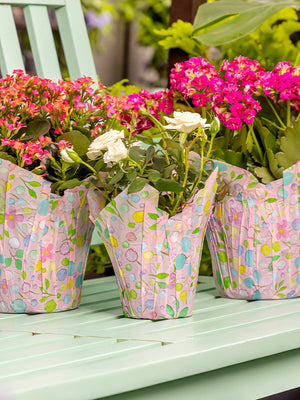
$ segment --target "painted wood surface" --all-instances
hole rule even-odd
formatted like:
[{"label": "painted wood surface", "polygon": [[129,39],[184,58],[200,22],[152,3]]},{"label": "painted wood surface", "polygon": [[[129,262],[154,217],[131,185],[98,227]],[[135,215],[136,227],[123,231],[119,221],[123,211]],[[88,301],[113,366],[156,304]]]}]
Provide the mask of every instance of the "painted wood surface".
[{"label": "painted wood surface", "polygon": [[[81,306],[76,310],[59,313],[32,315],[0,314],[0,388],[9,400],[68,399],[142,399],[177,399],[184,383],[185,397],[198,394],[196,399],[251,400],[300,386],[300,299],[260,301],[253,302],[217,298],[212,278],[200,277],[196,296],[193,317],[174,320],[151,321],[123,318],[117,287],[113,276],[84,282]],[[221,397],[217,382],[222,382],[225,391]],[[249,376],[249,386],[242,397],[244,387]],[[286,368],[290,361],[291,368]]]}]

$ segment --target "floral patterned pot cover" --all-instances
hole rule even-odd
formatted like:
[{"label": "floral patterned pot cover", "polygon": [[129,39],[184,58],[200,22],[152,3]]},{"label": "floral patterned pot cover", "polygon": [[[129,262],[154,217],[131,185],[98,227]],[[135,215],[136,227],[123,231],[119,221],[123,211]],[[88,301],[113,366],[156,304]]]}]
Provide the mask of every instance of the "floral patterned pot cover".
[{"label": "floral patterned pot cover", "polygon": [[132,194],[128,194],[126,189],[101,211],[101,202],[97,201],[97,192],[89,192],[90,199],[91,217],[96,224],[96,228],[108,251],[113,265],[119,289],[124,315],[129,317],[149,319],[176,318],[189,316],[192,312],[203,242],[208,218],[211,211],[217,186],[216,182],[217,170],[215,170],[208,179],[205,188],[199,191],[191,202],[184,208],[182,212],[172,217],[158,208],[158,191],[147,184],[142,191]]},{"label": "floral patterned pot cover", "polygon": [[50,183],[42,178],[5,160],[0,160],[0,311],[11,313],[34,313],[60,311],[78,307],[80,302],[81,289],[93,226],[89,219],[88,204],[86,200],[86,189],[82,187],[66,191],[63,197],[50,193]]},{"label": "floral patterned pot cover", "polygon": [[216,287],[219,294],[225,297],[256,300],[263,299],[279,299],[296,297],[300,295],[300,220],[298,204],[300,200],[300,162],[284,171],[283,178],[264,185],[258,181],[250,172],[225,163],[215,162],[220,170],[220,180],[227,183],[229,192],[222,201],[217,202],[208,224],[207,237],[211,253]]}]

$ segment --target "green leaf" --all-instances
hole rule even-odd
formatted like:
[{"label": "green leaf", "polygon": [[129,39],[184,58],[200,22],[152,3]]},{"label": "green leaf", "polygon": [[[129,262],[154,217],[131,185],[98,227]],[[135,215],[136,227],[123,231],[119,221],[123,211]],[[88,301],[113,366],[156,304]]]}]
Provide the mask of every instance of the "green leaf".
[{"label": "green leaf", "polygon": [[233,0],[222,0],[211,3],[204,4],[199,7],[194,22],[194,30],[193,34],[196,35],[197,39],[208,45],[212,45],[216,46],[239,39],[251,33],[267,20],[271,16],[287,7],[300,8],[300,0],[279,0],[257,1]]},{"label": "green leaf", "polygon": [[170,275],[167,273],[160,273],[156,275],[152,274],[150,274],[150,276],[157,277],[159,279],[164,279],[168,277]]},{"label": "green leaf", "polygon": [[254,174],[260,179],[262,183],[266,184],[270,182],[274,181],[275,178],[269,170],[268,168],[264,167],[256,167],[254,170]]},{"label": "green leaf", "polygon": [[180,305],[180,303],[178,299],[176,299],[176,312],[178,312]]},{"label": "green leaf", "polygon": [[161,178],[155,182],[155,188],[160,192],[170,192],[179,193],[183,191],[184,191],[184,189],[178,182],[167,179]]},{"label": "green leaf", "polygon": [[151,161],[155,152],[155,150],[154,145],[153,147],[152,145],[148,147],[146,151],[146,159],[145,163],[148,164],[149,162],[150,161]]},{"label": "green leaf", "polygon": [[282,286],[284,287],[281,287],[279,291],[283,291],[287,289],[287,286]]},{"label": "green leaf", "polygon": [[48,279],[45,279],[45,285],[46,289],[48,289],[50,285],[50,283]]},{"label": "green leaf", "polygon": [[26,278],[26,272],[24,271],[23,270],[21,276],[22,274],[22,279],[25,280]]},{"label": "green leaf", "polygon": [[37,195],[35,191],[31,189],[27,188],[30,196],[36,199],[37,197]]},{"label": "green leaf", "polygon": [[116,211],[111,207],[110,206],[106,206],[105,209],[107,211],[112,213],[116,215]]},{"label": "green leaf", "polygon": [[159,179],[161,178],[161,173],[158,171],[151,171],[150,173],[149,171],[148,178],[151,182],[155,182]]},{"label": "green leaf", "polygon": [[12,258],[5,258],[5,263],[6,269],[8,266],[9,268],[12,262]]},{"label": "green leaf", "polygon": [[267,203],[273,203],[279,200],[275,198],[270,198],[264,201]]},{"label": "green leaf", "polygon": [[164,169],[163,176],[163,178],[170,178],[171,175],[173,171],[176,167],[176,164],[172,164],[170,165]]},{"label": "green leaf", "polygon": [[156,220],[159,218],[159,215],[155,213],[148,213],[148,215],[151,219]]},{"label": "green leaf", "polygon": [[135,193],[143,189],[146,184],[147,184],[148,180],[144,178],[138,178],[132,182],[129,186],[127,192],[128,194]]},{"label": "green leaf", "polygon": [[137,172],[134,170],[131,171],[126,174],[127,179],[132,182],[133,181],[137,178]]},{"label": "green leaf", "polygon": [[252,182],[248,184],[247,189],[250,189],[256,187],[259,182]]},{"label": "green leaf", "polygon": [[129,151],[129,157],[133,160],[138,163],[141,163],[141,159],[145,156],[145,150],[140,148],[136,146],[132,147],[131,147]]},{"label": "green leaf", "polygon": [[273,265],[271,262],[268,266],[269,271],[271,271],[272,273],[273,269]]},{"label": "green leaf", "polygon": [[174,317],[174,312],[173,308],[169,305],[167,303],[166,308],[166,310],[167,314],[171,316],[172,317]]},{"label": "green leaf", "polygon": [[25,252],[21,249],[18,249],[15,254],[15,257],[20,258],[22,258],[24,253]]},{"label": "green leaf", "polygon": [[284,284],[284,280],[280,281],[280,283],[278,285],[278,287],[280,287]]},{"label": "green leaf", "polygon": [[18,135],[14,135],[14,139],[19,138],[24,134],[24,136],[20,139],[24,142],[37,140],[38,139],[40,135],[45,135],[48,133],[51,126],[50,122],[46,119],[43,119],[37,118],[28,123],[27,127],[25,127],[21,128],[17,134]]},{"label": "green leaf", "polygon": [[183,317],[187,317],[186,316],[188,312],[188,307],[184,307],[186,308],[182,309],[179,315],[179,318]]},{"label": "green leaf", "polygon": [[158,171],[162,173],[164,172],[164,170],[168,165],[168,164],[164,157],[153,157],[153,168]]},{"label": "green leaf", "polygon": [[284,134],[281,138],[280,146],[281,152],[276,154],[276,158],[278,162],[278,165],[284,169],[286,169],[293,165],[300,160],[300,119],[294,123],[293,127],[289,127],[285,130]]},{"label": "green leaf", "polygon": [[157,224],[154,224],[150,226],[147,228],[151,230],[156,230]]},{"label": "green leaf", "polygon": [[109,186],[110,184],[112,185],[118,182],[123,178],[124,174],[124,173],[120,168],[115,174],[108,182]]},{"label": "green leaf", "polygon": [[62,190],[71,189],[75,187],[80,186],[82,183],[83,182],[76,178],[74,178],[65,182],[58,187]]},{"label": "green leaf", "polygon": [[245,158],[243,154],[244,153],[238,152],[240,151],[226,150],[224,153],[224,160],[228,163],[232,165],[244,168],[245,164]]},{"label": "green leaf", "polygon": [[[272,257],[272,261],[277,261],[280,257],[281,256],[277,255]],[[272,264],[271,263],[271,265],[272,265]]]},{"label": "green leaf", "polygon": [[191,233],[194,234],[195,234],[199,232],[200,230],[200,228],[198,227]]},{"label": "green leaf", "polygon": [[157,282],[157,284],[161,289],[165,289],[168,288],[168,284],[164,282]]},{"label": "green leaf", "polygon": [[237,180],[242,179],[244,176],[244,174],[241,174],[237,176],[236,179]]},{"label": "green leaf", "polygon": [[46,301],[48,297],[44,296],[46,297],[42,297],[39,301],[41,302],[45,302]]},{"label": "green leaf", "polygon": [[42,186],[41,183],[34,181],[27,181],[29,182],[25,182],[32,187],[38,187]]},{"label": "green leaf", "polygon": [[66,132],[60,135],[56,138],[56,142],[59,142],[60,140],[64,140],[68,141],[72,145],[75,152],[80,156],[85,155],[91,142],[86,136],[77,130],[74,130],[70,132]]},{"label": "green leaf", "polygon": [[277,294],[278,297],[283,297],[281,298],[285,297],[285,294],[281,293],[280,293]]},{"label": "green leaf", "polygon": [[16,164],[16,160],[15,157],[12,156],[7,154],[6,152],[2,151],[0,151],[0,158],[11,162],[14,164]]},{"label": "green leaf", "polygon": [[16,259],[15,262],[15,267],[20,270],[22,269],[22,260]]}]

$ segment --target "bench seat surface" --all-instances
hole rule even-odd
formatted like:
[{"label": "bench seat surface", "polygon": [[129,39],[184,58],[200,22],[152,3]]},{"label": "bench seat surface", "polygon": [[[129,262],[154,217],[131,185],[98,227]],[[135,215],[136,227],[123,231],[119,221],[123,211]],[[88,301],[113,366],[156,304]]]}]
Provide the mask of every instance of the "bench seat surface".
[{"label": "bench seat surface", "polygon": [[300,386],[300,298],[287,300],[248,301],[217,298],[213,281],[211,277],[200,277],[192,317],[175,320],[154,321],[123,318],[119,294],[114,277],[84,281],[81,305],[78,309],[59,313],[30,315],[22,314],[0,314],[0,400],[45,400],[132,399],[174,399],[191,398],[193,392],[196,399],[251,400]]}]

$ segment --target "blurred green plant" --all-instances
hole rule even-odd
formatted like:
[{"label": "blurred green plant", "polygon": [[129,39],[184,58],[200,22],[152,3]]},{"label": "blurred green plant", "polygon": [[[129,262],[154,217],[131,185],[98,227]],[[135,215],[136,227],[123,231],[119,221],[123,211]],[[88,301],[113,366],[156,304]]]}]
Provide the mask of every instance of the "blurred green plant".
[{"label": "blurred green plant", "polygon": [[85,279],[95,275],[95,274],[100,275],[113,275],[112,265],[108,254],[104,245],[105,244],[100,244],[91,247],[88,257],[85,275]]},{"label": "blurred green plant", "polygon": [[[206,4],[200,6],[193,25],[179,20],[171,25],[168,29],[162,29],[156,32],[161,38],[159,44],[166,50],[173,48],[179,48],[183,50],[190,56],[203,56],[218,68],[224,58],[231,60],[240,55],[257,60],[265,69],[270,70],[280,61],[284,60],[292,63],[296,62],[300,46],[300,14],[293,8],[288,7],[291,3],[300,5],[300,0],[281,2],[274,0],[267,0],[259,2],[265,11],[262,15],[255,16],[253,24],[244,26],[240,18],[250,18],[249,12],[239,13],[243,6],[246,11],[250,3],[257,5],[257,1],[223,0],[215,1],[211,0]],[[269,4],[275,2],[276,7],[270,8]],[[236,23],[238,27],[234,28]]]}]

